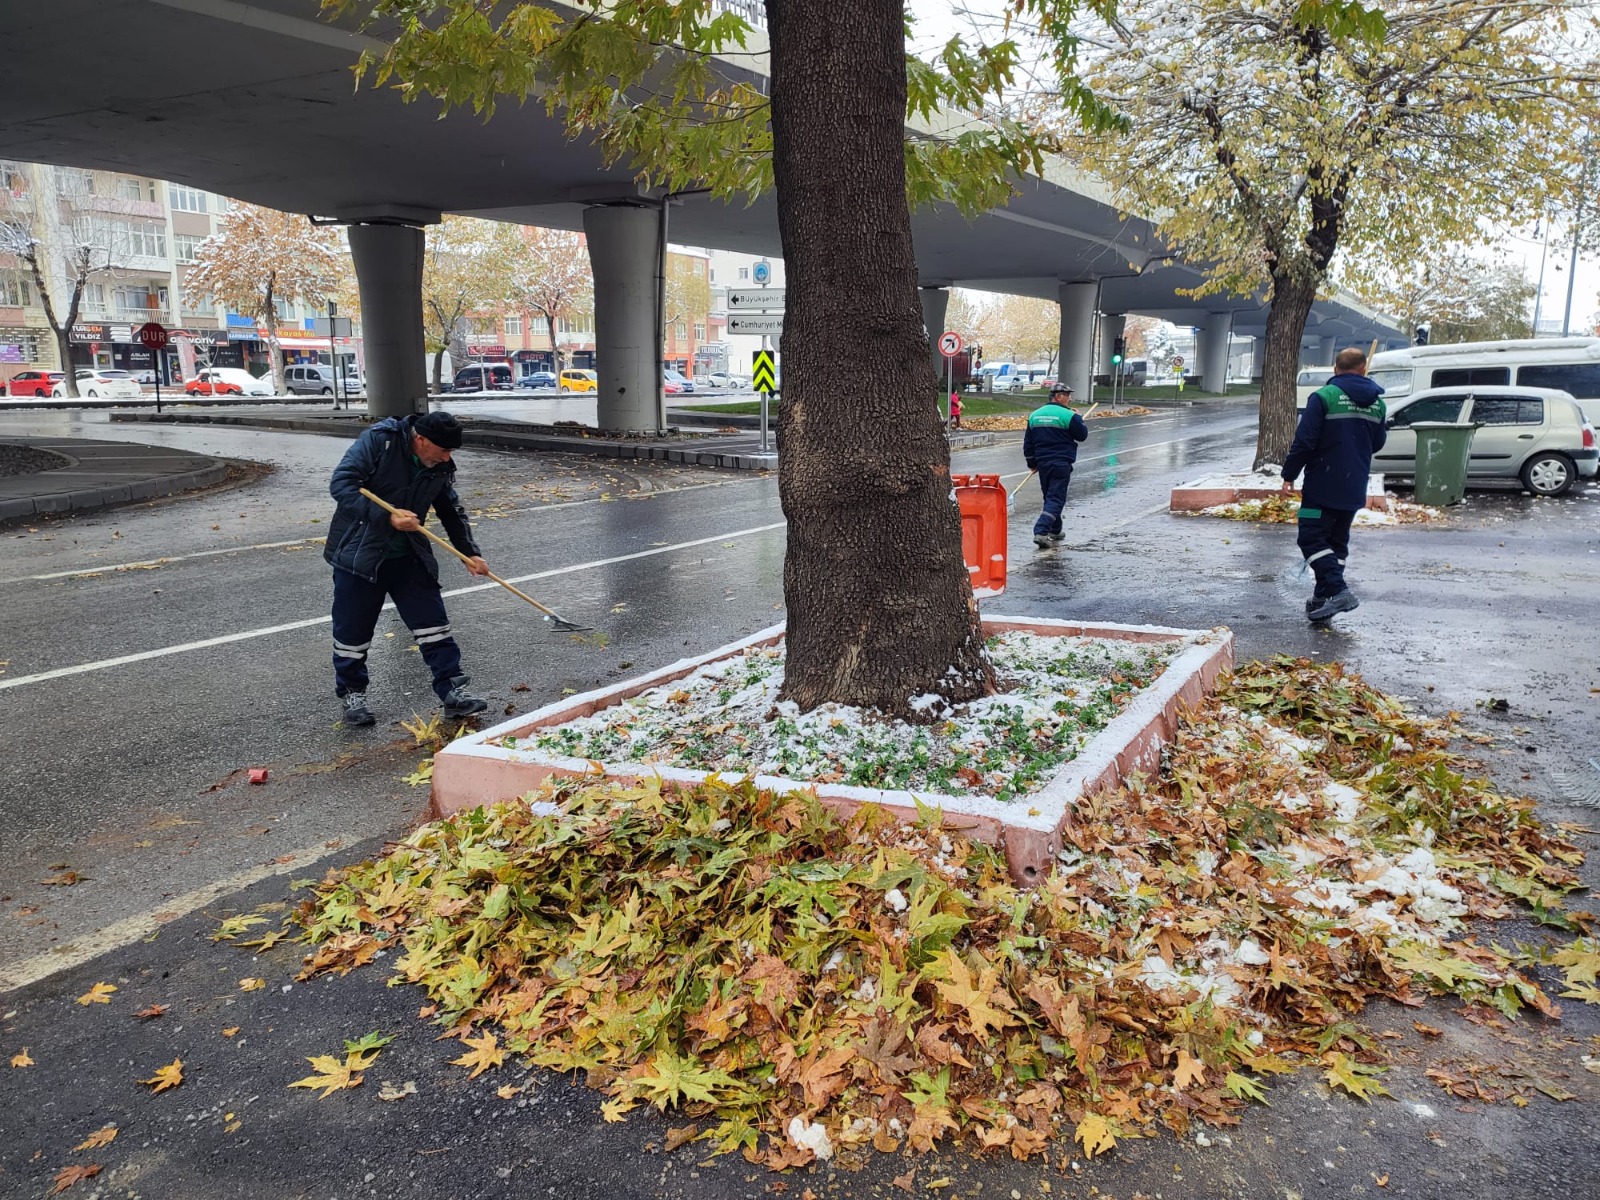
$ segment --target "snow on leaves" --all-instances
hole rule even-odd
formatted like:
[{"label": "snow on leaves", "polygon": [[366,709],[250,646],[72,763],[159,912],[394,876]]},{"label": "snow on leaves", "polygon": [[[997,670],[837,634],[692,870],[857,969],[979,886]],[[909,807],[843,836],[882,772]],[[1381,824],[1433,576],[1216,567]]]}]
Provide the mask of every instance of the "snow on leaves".
[{"label": "snow on leaves", "polygon": [[1316,1069],[1331,1087],[1363,1100],[1384,1096],[1382,1044],[1354,1021],[1373,996],[1418,1003],[1423,990],[1466,998],[1475,1013],[1555,1012],[1532,972],[1554,965],[1572,989],[1596,989],[1600,956],[1588,938],[1551,955],[1481,946],[1464,935],[1465,918],[1507,916],[1536,879],[1539,903],[1581,925],[1588,917],[1560,908],[1582,856],[1535,821],[1532,801],[1509,798],[1468,774],[1446,727],[1417,718],[1337,667],[1282,660],[1241,668],[1221,694],[1184,720],[1159,774],[1083,801],[1067,822],[1057,871],[1033,892],[1015,890],[996,851],[941,828],[934,810],[910,826],[870,807],[843,821],[812,801],[714,781],[686,792],[560,780],[540,796],[559,811],[537,817],[524,802],[476,810],[424,827],[384,858],[329,878],[296,914],[313,946],[306,974],[337,973],[390,947],[397,978],[427,991],[426,1013],[466,1047],[456,1063],[480,1075],[515,1054],[538,1066],[585,1072],[611,1122],[642,1103],[687,1114],[709,1146],[775,1168],[958,1143],[1027,1160],[1066,1143],[1098,1156],[1124,1139],[1235,1121],[1243,1104],[1267,1101],[1266,1075]]}]

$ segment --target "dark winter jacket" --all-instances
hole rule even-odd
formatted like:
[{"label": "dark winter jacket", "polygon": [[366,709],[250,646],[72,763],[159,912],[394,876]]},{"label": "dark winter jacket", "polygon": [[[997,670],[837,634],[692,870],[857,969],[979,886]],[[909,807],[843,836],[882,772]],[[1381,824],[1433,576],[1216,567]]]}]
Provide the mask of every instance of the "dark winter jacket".
[{"label": "dark winter jacket", "polygon": [[[413,512],[425,523],[430,507],[436,511],[451,543],[464,554],[475,557],[481,553],[471,533],[469,521],[453,487],[454,463],[446,462],[423,470],[412,455],[412,417],[383,419],[366,430],[348,450],[331,478],[330,491],[337,503],[325,544],[324,557],[332,566],[373,582],[396,537],[387,512],[359,494],[364,486],[394,506]],[[419,532],[401,535],[437,581],[438,569],[431,545]]]},{"label": "dark winter jacket", "polygon": [[1048,401],[1029,416],[1023,444],[1023,451],[1026,463],[1030,469],[1070,466],[1076,461],[1079,443],[1085,441],[1088,435],[1087,425],[1081,416],[1069,408],[1054,401]]},{"label": "dark winter jacket", "polygon": [[1353,511],[1365,508],[1371,457],[1386,441],[1386,407],[1380,397],[1385,389],[1362,374],[1337,374],[1308,398],[1292,446],[1282,465],[1282,477],[1292,483],[1303,469],[1302,507]]}]

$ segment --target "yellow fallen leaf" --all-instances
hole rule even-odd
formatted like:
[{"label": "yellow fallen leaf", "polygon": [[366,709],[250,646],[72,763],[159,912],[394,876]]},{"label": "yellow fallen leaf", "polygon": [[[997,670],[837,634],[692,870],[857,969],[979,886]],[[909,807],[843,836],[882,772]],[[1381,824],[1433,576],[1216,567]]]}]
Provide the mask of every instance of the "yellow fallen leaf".
[{"label": "yellow fallen leaf", "polygon": [[236,1133],[242,1126],[242,1121],[238,1120],[229,1121],[225,1126],[225,1132],[230,1133]]},{"label": "yellow fallen leaf", "polygon": [[602,1102],[601,1111],[603,1119],[609,1123],[621,1122],[624,1118],[624,1114],[636,1107],[637,1103],[630,1100],[618,1098]]},{"label": "yellow fallen leaf", "polygon": [[334,1055],[319,1055],[306,1059],[312,1065],[314,1073],[288,1084],[289,1088],[307,1088],[321,1091],[321,1098],[327,1098],[339,1090],[351,1089],[361,1085],[364,1077],[355,1070],[356,1065],[365,1065],[358,1055],[349,1055],[343,1062]]},{"label": "yellow fallen leaf", "polygon": [[1086,1157],[1091,1158],[1114,1147],[1117,1142],[1106,1119],[1098,1114],[1089,1113],[1076,1126],[1074,1137],[1082,1146]]},{"label": "yellow fallen leaf", "polygon": [[115,1125],[107,1125],[93,1132],[83,1141],[71,1149],[75,1151],[79,1151],[100,1148],[110,1144],[117,1137],[119,1130]]},{"label": "yellow fallen leaf", "polygon": [[116,986],[101,982],[96,982],[88,992],[77,998],[77,1004],[85,1006],[96,1004],[109,1004],[109,996],[118,990]]},{"label": "yellow fallen leaf", "polygon": [[496,1093],[499,1098],[504,1099],[510,1099],[521,1093],[523,1088],[515,1085],[507,1084],[498,1088]]},{"label": "yellow fallen leaf", "polygon": [[240,1027],[228,1027],[221,1030],[221,1035],[227,1038],[233,1038],[239,1031]]},{"label": "yellow fallen leaf", "polygon": [[152,1078],[139,1080],[139,1082],[152,1087],[155,1094],[179,1086],[183,1082],[182,1065],[181,1058],[175,1058],[173,1063],[157,1069]]},{"label": "yellow fallen leaf", "polygon": [[261,978],[246,978],[239,981],[239,986],[240,990],[248,992],[265,989],[265,980]]},{"label": "yellow fallen leaf", "polygon": [[17,1054],[13,1055],[11,1061],[11,1068],[25,1068],[36,1064],[29,1054],[27,1047],[23,1047]]},{"label": "yellow fallen leaf", "polygon": [[486,1070],[503,1065],[504,1051],[498,1047],[496,1035],[491,1032],[476,1038],[463,1038],[463,1043],[473,1049],[452,1061],[452,1065],[460,1065],[472,1068],[469,1078],[475,1078]]}]

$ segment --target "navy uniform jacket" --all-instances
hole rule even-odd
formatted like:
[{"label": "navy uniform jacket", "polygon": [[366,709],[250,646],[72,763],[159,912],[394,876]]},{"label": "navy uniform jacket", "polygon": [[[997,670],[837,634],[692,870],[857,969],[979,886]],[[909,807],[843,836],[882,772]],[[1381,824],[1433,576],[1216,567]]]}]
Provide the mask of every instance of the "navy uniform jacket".
[{"label": "navy uniform jacket", "polygon": [[1386,408],[1381,398],[1383,387],[1361,374],[1337,374],[1309,397],[1290,450],[1282,466],[1282,478],[1292,483],[1303,469],[1302,507],[1354,511],[1365,507],[1372,456],[1386,441]]},{"label": "navy uniform jacket", "polygon": [[1052,400],[1039,407],[1029,416],[1022,449],[1029,469],[1037,469],[1070,466],[1077,460],[1078,444],[1086,440],[1088,429],[1082,417],[1068,407]]},{"label": "navy uniform jacket", "polygon": [[[387,512],[359,494],[363,486],[396,507],[409,510],[425,522],[429,508],[435,509],[452,544],[464,554],[477,557],[481,553],[471,533],[469,521],[453,487],[454,463],[446,462],[419,471],[413,462],[411,444],[413,416],[381,420],[365,431],[348,450],[331,478],[330,491],[337,503],[325,544],[324,558],[334,567],[374,583],[396,535]],[[419,532],[404,535],[433,578],[438,579],[438,568],[431,545]]]}]

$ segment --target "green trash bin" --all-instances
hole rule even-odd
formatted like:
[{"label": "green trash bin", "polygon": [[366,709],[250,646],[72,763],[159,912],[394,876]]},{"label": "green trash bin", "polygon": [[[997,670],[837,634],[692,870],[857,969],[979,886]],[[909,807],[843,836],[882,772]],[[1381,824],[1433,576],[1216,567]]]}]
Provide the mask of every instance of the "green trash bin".
[{"label": "green trash bin", "polygon": [[1448,422],[1416,422],[1410,426],[1417,438],[1414,499],[1417,503],[1432,506],[1455,505],[1464,499],[1471,441],[1477,425]]}]

